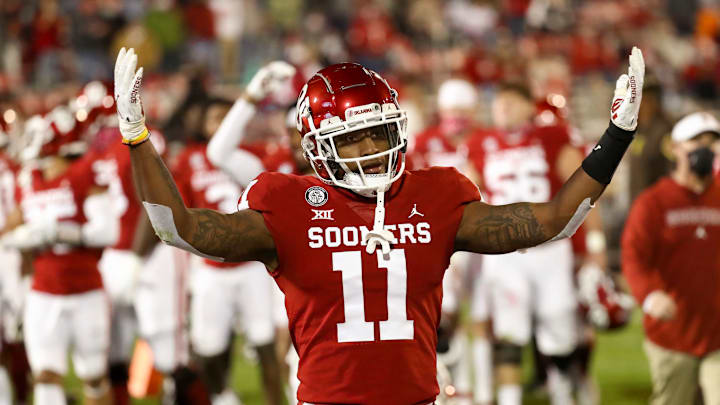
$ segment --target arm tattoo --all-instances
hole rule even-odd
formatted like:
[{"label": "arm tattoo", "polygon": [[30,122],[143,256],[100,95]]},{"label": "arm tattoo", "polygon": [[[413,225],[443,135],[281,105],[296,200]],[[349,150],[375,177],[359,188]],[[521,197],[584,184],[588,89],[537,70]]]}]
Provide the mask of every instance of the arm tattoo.
[{"label": "arm tattoo", "polygon": [[517,203],[508,205],[491,207],[488,214],[476,219],[473,225],[473,239],[484,245],[489,249],[488,253],[504,253],[539,244],[549,239],[544,227],[539,223],[528,203]]},{"label": "arm tattoo", "polygon": [[196,225],[188,242],[197,249],[205,253],[234,260],[260,260],[258,249],[262,249],[263,246],[275,246],[267,232],[262,232],[262,227],[257,226],[250,217],[238,218],[243,213],[226,214],[206,209],[191,209]]}]

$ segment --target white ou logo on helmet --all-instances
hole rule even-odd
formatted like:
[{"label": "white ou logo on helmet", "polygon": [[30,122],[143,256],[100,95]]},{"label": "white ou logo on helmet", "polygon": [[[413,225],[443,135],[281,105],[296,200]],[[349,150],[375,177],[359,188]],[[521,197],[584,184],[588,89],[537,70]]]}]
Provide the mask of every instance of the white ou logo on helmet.
[{"label": "white ou logo on helmet", "polygon": [[296,116],[296,122],[297,130],[302,133],[303,125],[302,118],[307,117],[310,121],[312,118],[310,112],[309,99],[306,95],[308,87],[306,83],[302,89],[298,97]]}]

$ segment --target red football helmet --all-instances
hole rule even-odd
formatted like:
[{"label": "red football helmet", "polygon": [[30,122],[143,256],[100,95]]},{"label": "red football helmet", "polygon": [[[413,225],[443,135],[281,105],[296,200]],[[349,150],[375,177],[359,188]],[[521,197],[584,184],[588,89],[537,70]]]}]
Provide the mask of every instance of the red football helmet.
[{"label": "red football helmet", "polygon": [[612,279],[599,267],[595,265],[585,265],[579,271],[577,276],[579,289],[579,300],[581,309],[586,315],[589,322],[598,328],[606,330],[619,328],[625,325],[629,321],[634,302],[631,296],[618,290]]},{"label": "red football helmet", "polygon": [[[371,195],[378,189],[386,190],[392,182],[400,177],[404,169],[404,156],[407,140],[406,134],[407,118],[405,111],[400,110],[397,100],[397,94],[379,74],[354,63],[342,63],[329,66],[317,72],[305,85],[301,91],[297,103],[297,128],[303,137],[302,146],[306,157],[310,162],[316,173],[324,182],[356,191],[363,194]],[[351,132],[371,127],[382,127],[389,141],[390,149],[371,155],[352,158],[340,158],[335,145],[335,137]],[[387,165],[385,173],[375,174],[364,173],[361,163],[379,158],[386,159]],[[358,172],[349,169],[348,163],[356,163]]]},{"label": "red football helmet", "polygon": [[115,103],[111,87],[100,81],[91,81],[84,86],[76,98],[71,101],[70,106],[77,119],[87,125],[92,123],[97,119],[102,116],[115,114]]},{"label": "red football helmet", "polygon": [[24,145],[21,158],[25,160],[57,155],[66,157],[82,155],[87,149],[87,143],[81,137],[81,129],[69,108],[64,106],[58,106],[44,116],[36,115],[32,117],[25,123],[24,140]]}]

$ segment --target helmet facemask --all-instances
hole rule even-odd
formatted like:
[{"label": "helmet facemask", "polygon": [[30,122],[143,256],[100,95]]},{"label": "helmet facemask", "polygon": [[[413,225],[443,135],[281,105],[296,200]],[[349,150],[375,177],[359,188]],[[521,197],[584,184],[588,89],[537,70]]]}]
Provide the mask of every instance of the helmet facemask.
[{"label": "helmet facemask", "polygon": [[[349,189],[364,196],[371,197],[379,190],[386,191],[394,181],[401,177],[404,167],[404,154],[406,147],[406,131],[407,117],[404,111],[397,109],[396,104],[380,104],[375,103],[347,109],[345,121],[337,117],[324,118],[319,128],[312,128],[303,138],[302,146],[317,175],[326,183]],[[370,155],[351,157],[341,157],[337,147],[344,139],[367,129],[374,129],[373,134],[360,135],[369,137],[383,136],[387,138],[388,148]],[[374,161],[381,161],[385,168],[378,173],[367,173],[362,167]],[[311,126],[313,120],[308,120]]]}]

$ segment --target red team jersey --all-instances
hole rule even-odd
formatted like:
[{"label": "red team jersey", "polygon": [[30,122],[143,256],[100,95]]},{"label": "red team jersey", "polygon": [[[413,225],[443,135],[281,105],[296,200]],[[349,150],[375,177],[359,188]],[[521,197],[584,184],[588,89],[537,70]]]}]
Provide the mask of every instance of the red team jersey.
[{"label": "red team jersey", "polygon": [[482,130],[473,134],[468,141],[469,159],[474,168],[479,174],[484,196],[489,203],[495,205],[513,203],[522,201],[533,202],[548,202],[565,181],[557,175],[556,165],[560,151],[571,142],[567,128],[563,126],[529,126],[522,130],[511,133],[503,132],[499,130]]},{"label": "red team jersey", "polygon": [[249,185],[240,202],[240,208],[250,208],[262,213],[275,242],[279,266],[272,272],[277,284],[284,293],[291,337],[300,357],[298,376],[301,382],[297,397],[304,402],[330,404],[425,404],[433,402],[438,392],[435,351],[442,293],[442,279],[454,249],[455,238],[465,205],[480,198],[477,188],[454,168],[432,168],[418,171],[406,171],[385,195],[385,226],[398,239],[389,255],[366,253],[362,237],[372,228],[376,203],[375,198],[364,198],[348,190],[324,184],[317,177],[264,173]]},{"label": "red team jersey", "polygon": [[[235,211],[237,201],[242,191],[240,186],[221,170],[217,168],[208,160],[206,152],[207,148],[207,143],[189,143],[177,157],[172,172],[179,190],[184,199],[187,206],[192,207],[213,209],[225,213],[231,213]],[[215,267],[225,268],[230,267],[237,267],[239,263],[223,263],[205,259],[206,263]]]},{"label": "red team jersey", "polygon": [[[114,213],[119,216],[119,234],[118,241],[112,248],[120,250],[131,250],[136,229],[143,209],[136,194],[132,176],[130,156],[127,145],[120,142],[121,135],[117,127],[106,127],[99,131],[95,138],[105,138],[98,142],[82,159],[89,160],[91,165],[94,184],[101,187],[106,187],[112,198],[114,205]],[[151,140],[157,152],[162,156],[166,150],[164,137],[157,131],[152,131]]]},{"label": "red team jersey", "polygon": [[293,158],[292,150],[284,146],[280,146],[271,153],[266,154],[262,158],[263,165],[267,171],[291,174],[289,173],[298,174],[299,170]]},{"label": "red team jersey", "polygon": [[[91,160],[82,159],[73,163],[64,174],[50,181],[46,181],[39,170],[32,170],[25,181],[19,181],[19,202],[26,222],[54,220],[60,222],[70,222],[81,224],[86,222],[83,210],[84,203],[94,185],[90,173]],[[102,288],[102,281],[97,265],[103,249],[56,244],[52,247],[37,253],[33,262],[35,271],[32,288],[37,291],[61,295],[76,294]]]},{"label": "red team jersey", "polygon": [[467,161],[468,155],[467,147],[463,144],[456,146],[444,135],[439,126],[431,126],[416,136],[414,145],[408,157],[407,164],[409,169],[419,169],[434,166],[454,167],[462,171]]}]

